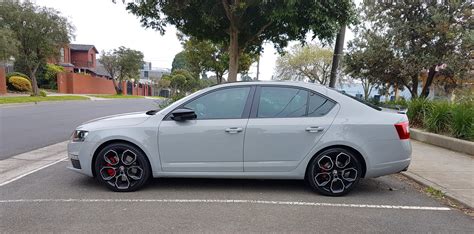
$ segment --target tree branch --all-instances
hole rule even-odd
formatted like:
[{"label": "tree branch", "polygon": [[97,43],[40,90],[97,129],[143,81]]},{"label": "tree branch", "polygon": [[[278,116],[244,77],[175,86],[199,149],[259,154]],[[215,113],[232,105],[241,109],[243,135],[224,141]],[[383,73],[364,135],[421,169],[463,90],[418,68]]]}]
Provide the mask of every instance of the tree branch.
[{"label": "tree branch", "polygon": [[247,47],[247,45],[257,39],[259,35],[261,35],[265,29],[269,27],[272,23],[271,21],[261,27],[257,32],[257,33],[253,35],[250,39],[246,41],[243,48]]},{"label": "tree branch", "polygon": [[232,27],[233,25],[234,27],[233,22],[233,17],[232,13],[230,9],[229,2],[228,4],[227,0],[222,0],[223,8],[224,6],[225,13]]}]

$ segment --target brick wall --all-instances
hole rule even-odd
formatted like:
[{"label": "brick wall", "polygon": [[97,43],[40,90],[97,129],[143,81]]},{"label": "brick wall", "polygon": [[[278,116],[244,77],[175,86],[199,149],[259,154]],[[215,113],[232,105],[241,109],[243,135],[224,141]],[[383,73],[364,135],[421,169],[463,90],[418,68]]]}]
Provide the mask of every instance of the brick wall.
[{"label": "brick wall", "polygon": [[116,94],[115,89],[113,83],[114,81],[103,78],[94,77],[86,75],[74,73],[60,73],[57,78],[58,88],[58,93],[83,94]]},{"label": "brick wall", "polygon": [[7,93],[6,80],[5,68],[2,66],[0,66],[0,95],[5,95]]}]

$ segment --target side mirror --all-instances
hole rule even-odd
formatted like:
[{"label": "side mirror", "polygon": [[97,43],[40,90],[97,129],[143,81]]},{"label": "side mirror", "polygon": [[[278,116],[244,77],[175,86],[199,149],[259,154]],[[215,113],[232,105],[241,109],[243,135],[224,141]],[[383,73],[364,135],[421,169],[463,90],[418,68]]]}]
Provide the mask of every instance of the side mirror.
[{"label": "side mirror", "polygon": [[176,121],[183,121],[195,119],[197,118],[197,116],[193,109],[182,108],[181,109],[177,109],[172,112],[171,115],[171,119],[175,120]]}]

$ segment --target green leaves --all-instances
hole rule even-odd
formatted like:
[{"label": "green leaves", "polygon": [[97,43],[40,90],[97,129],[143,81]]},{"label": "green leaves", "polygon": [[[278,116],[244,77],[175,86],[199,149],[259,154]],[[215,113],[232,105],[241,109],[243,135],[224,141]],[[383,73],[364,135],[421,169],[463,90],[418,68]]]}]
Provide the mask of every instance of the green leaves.
[{"label": "green leaves", "polygon": [[[35,75],[40,65],[46,63],[48,59],[54,58],[59,56],[59,48],[64,45],[69,43],[69,39],[73,36],[74,27],[69,23],[67,19],[61,16],[59,12],[53,9],[34,5],[28,1],[20,4],[8,1],[0,3],[0,14],[2,34],[7,30],[12,30],[2,37],[7,36],[7,41],[18,42],[6,46],[13,46],[17,44],[18,53],[15,58],[17,62],[24,64],[32,80],[34,93],[38,95],[38,89]],[[2,57],[13,54],[6,52],[0,44],[0,52]]]},{"label": "green leaves", "polygon": [[[442,63],[447,65],[451,72],[451,78],[461,80],[466,78],[469,67],[469,57],[473,47],[473,42],[468,38],[473,35],[472,26],[471,10],[471,1],[463,0],[461,1],[432,1],[421,4],[417,2],[409,1],[365,1],[360,10],[365,21],[355,29],[357,33],[355,39],[349,43],[349,52],[346,58],[346,71],[356,78],[361,79],[373,79],[369,82],[397,84],[401,87],[404,86],[409,89],[413,97],[418,97],[418,85],[420,73]],[[433,75],[427,79],[433,79]],[[432,82],[426,82],[429,86]],[[427,95],[427,92],[421,94]]]},{"label": "green leaves", "polygon": [[291,80],[303,80],[308,79],[312,82],[319,83],[325,85],[329,83],[329,80],[333,53],[330,49],[322,48],[315,44],[310,44],[305,46],[296,45],[291,48],[290,52],[278,58],[276,68],[276,78],[284,80],[288,79]]},{"label": "green leaves", "polygon": [[139,79],[139,71],[143,64],[143,60],[144,56],[142,52],[121,46],[122,47],[107,52],[103,51],[100,59],[99,60],[104,66],[104,67],[111,76],[111,77],[120,81],[134,79]]},{"label": "green leaves", "polygon": [[304,42],[308,32],[313,32],[314,36],[324,41],[331,41],[341,25],[351,24],[355,20],[354,5],[351,0],[316,1],[312,0],[291,0],[279,1],[257,0],[169,0],[147,0],[130,2],[127,6],[127,10],[139,17],[141,22],[144,27],[155,29],[163,33],[165,25],[172,24],[181,32],[188,36],[201,40],[205,40],[226,47],[230,45],[238,45],[230,50],[229,69],[229,80],[235,82],[239,56],[244,52],[251,54],[258,54],[262,51],[264,42],[272,42],[280,53],[287,45],[288,41],[297,40]]}]

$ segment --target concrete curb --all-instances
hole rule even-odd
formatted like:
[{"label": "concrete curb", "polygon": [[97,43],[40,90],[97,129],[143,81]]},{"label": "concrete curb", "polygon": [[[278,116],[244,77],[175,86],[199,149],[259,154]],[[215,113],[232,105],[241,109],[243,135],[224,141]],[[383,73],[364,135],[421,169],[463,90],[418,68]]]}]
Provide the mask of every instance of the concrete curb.
[{"label": "concrete curb", "polygon": [[474,142],[458,139],[450,137],[423,131],[424,130],[410,128],[410,135],[412,139],[416,140],[433,145],[448,149],[459,152],[467,154],[474,158]]},{"label": "concrete curb", "polygon": [[464,200],[464,199],[457,196],[449,192],[443,187],[439,186],[439,185],[420,176],[412,172],[406,171],[405,172],[401,172],[401,174],[410,179],[413,180],[419,184],[427,187],[431,187],[435,189],[439,190],[444,193],[445,196],[459,203],[468,208],[473,209],[474,209],[474,207],[469,204],[469,202]]},{"label": "concrete curb", "polygon": [[58,143],[21,154],[2,160],[0,160],[0,187],[32,173],[40,169],[45,167],[67,159],[67,145],[68,141],[64,141]]}]

